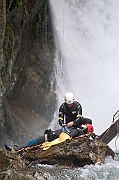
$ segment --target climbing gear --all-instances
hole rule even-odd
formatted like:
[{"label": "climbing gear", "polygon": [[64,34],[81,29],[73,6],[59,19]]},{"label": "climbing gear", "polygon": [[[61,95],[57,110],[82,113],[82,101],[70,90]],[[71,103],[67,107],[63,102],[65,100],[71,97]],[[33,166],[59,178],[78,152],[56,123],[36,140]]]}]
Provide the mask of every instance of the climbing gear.
[{"label": "climbing gear", "polygon": [[44,142],[41,147],[42,148],[44,149],[42,150],[47,150],[48,149],[52,146],[63,142],[67,140],[67,139],[71,140],[71,137],[66,133],[62,132],[59,136],[60,137],[50,142]]},{"label": "climbing gear", "polygon": [[63,125],[65,126],[62,126],[62,132],[64,132],[69,134],[71,132],[69,128],[68,129],[67,125]]},{"label": "climbing gear", "polygon": [[65,98],[64,99],[67,104],[72,104],[74,101],[74,97],[72,93],[69,92],[65,94]]}]

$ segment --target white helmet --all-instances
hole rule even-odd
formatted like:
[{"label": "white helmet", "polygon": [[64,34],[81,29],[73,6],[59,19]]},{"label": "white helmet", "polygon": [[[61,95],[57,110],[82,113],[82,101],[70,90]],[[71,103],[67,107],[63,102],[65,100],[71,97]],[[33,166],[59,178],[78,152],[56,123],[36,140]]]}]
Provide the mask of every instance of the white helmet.
[{"label": "white helmet", "polygon": [[72,93],[70,92],[69,92],[65,94],[65,98],[64,99],[67,104],[72,104],[74,101],[74,97]]}]

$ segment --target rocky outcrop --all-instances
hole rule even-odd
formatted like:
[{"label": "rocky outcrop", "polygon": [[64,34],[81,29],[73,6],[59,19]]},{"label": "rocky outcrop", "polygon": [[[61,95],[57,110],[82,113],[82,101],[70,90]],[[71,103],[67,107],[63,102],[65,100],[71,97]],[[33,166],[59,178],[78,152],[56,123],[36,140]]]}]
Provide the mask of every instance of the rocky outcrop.
[{"label": "rocky outcrop", "polygon": [[[0,151],[1,159],[0,169],[3,170],[7,169],[9,166],[9,171],[11,171],[11,175],[13,179],[13,175],[22,176],[23,172],[25,174],[24,177],[29,177],[29,173],[30,175],[31,173],[33,178],[33,173],[30,169],[39,163],[42,164],[58,165],[59,166],[72,168],[73,167],[81,167],[85,165],[94,164],[99,163],[97,164],[101,164],[105,162],[105,157],[108,156],[112,156],[113,159],[114,157],[114,152],[110,149],[108,145],[98,140],[92,140],[86,137],[80,137],[79,139],[75,140],[66,140],[66,141],[54,146],[50,147],[50,149],[44,151],[41,147],[40,145],[35,147],[30,148],[23,151],[21,157],[16,155],[20,154],[21,154],[21,152],[14,154],[10,152],[3,150]],[[8,170],[0,173],[3,174],[8,174],[5,176],[9,176]],[[25,171],[27,166],[28,170],[29,167],[30,173]],[[36,175],[35,171],[34,175]]]},{"label": "rocky outcrop", "polygon": [[[40,1],[36,0],[32,1],[24,0],[26,1],[12,0],[2,0],[0,3],[0,21],[1,25],[0,38],[0,86],[0,128],[0,134],[1,140],[0,145],[2,145],[5,141],[9,140],[20,143],[20,139],[22,134],[23,142],[29,138],[28,132],[34,131],[34,125],[28,129],[28,124],[33,124],[34,121],[37,122],[37,129],[39,129],[39,134],[43,132],[47,128],[51,121],[53,117],[54,112],[56,108],[56,97],[55,92],[51,89],[51,85],[53,66],[54,48],[52,28],[52,24],[50,16],[49,5],[47,0],[42,0]],[[24,109],[26,109],[25,113],[20,113],[23,115],[19,118],[19,111],[24,112]],[[34,117],[34,113],[38,114],[39,119]],[[29,111],[32,112],[29,119]],[[23,122],[24,121],[21,125],[21,118]],[[17,132],[15,129],[17,126]]]},{"label": "rocky outcrop", "polygon": [[81,137],[77,140],[66,140],[66,141],[54,146],[50,147],[51,148],[44,151],[41,147],[41,150],[40,148],[34,151],[30,151],[26,154],[25,158],[30,161],[34,161],[37,160],[37,163],[50,164],[55,164],[67,166],[72,166],[72,167],[76,166],[76,167],[80,166],[80,167],[88,164],[103,163],[105,162],[105,157],[108,156],[112,156],[114,159],[114,153],[109,147],[107,144],[98,140],[90,140],[89,138],[83,137]]}]

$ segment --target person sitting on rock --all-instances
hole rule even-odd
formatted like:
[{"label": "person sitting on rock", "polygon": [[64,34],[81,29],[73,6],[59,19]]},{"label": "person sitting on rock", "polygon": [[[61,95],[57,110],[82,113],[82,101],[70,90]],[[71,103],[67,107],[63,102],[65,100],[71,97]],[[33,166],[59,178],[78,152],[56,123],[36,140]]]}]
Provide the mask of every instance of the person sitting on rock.
[{"label": "person sitting on rock", "polygon": [[[50,142],[58,138],[61,133],[64,132],[70,135],[71,139],[72,138],[79,136],[83,134],[87,134],[94,131],[94,129],[92,125],[92,121],[91,119],[82,117],[82,107],[79,102],[75,101],[74,102],[74,97],[72,93],[68,92],[69,93],[66,93],[64,100],[66,101],[60,106],[59,111],[59,119],[58,117],[59,124],[61,127],[60,129],[53,131],[51,129],[47,130],[45,130],[44,135],[40,136],[39,137],[29,141],[28,143],[19,147],[15,147],[13,148],[17,151],[23,148],[31,147],[32,146],[41,144],[47,141]],[[5,144],[5,148],[10,151],[13,149]]]}]

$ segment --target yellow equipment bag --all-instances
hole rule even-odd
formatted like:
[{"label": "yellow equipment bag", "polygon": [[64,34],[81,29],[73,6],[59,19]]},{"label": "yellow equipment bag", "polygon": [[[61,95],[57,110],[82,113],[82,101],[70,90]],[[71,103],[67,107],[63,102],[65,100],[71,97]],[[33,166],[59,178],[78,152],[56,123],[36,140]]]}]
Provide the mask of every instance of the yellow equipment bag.
[{"label": "yellow equipment bag", "polygon": [[44,149],[42,150],[47,150],[48,149],[52,146],[60,143],[66,141],[64,140],[70,139],[71,141],[71,137],[67,134],[63,132],[58,136],[60,137],[50,142],[44,142],[41,147],[42,148]]}]

